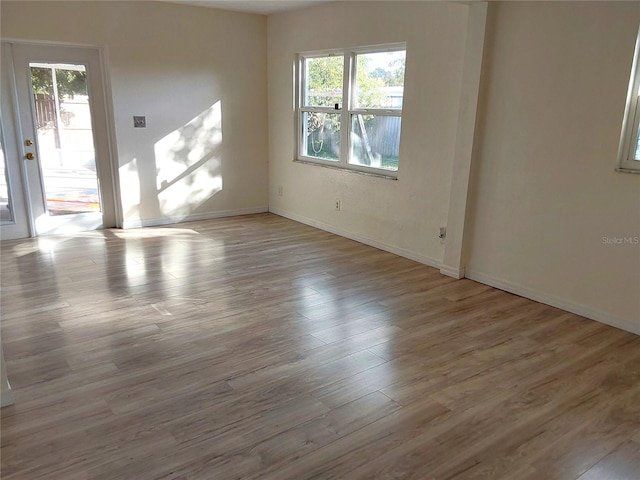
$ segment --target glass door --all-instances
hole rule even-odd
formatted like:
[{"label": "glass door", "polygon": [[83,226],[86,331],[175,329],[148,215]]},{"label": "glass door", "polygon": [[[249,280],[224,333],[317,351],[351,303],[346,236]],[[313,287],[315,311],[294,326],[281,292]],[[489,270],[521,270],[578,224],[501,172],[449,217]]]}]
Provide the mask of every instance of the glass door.
[{"label": "glass door", "polygon": [[29,64],[35,111],[36,135],[47,214],[52,216],[101,212],[91,117],[91,107],[88,94],[86,66],[79,64],[38,63],[34,62]]},{"label": "glass door", "polygon": [[8,173],[6,167],[6,163],[4,151],[4,143],[1,126],[0,127],[0,225],[5,225],[14,223],[14,218],[12,204],[10,200],[9,185]]},{"label": "glass door", "polygon": [[24,172],[27,178],[27,197],[36,235],[88,230],[115,226],[115,211],[113,189],[113,177],[110,160],[102,76],[99,54],[97,50],[85,48],[26,45],[13,45],[13,57],[24,166]]}]

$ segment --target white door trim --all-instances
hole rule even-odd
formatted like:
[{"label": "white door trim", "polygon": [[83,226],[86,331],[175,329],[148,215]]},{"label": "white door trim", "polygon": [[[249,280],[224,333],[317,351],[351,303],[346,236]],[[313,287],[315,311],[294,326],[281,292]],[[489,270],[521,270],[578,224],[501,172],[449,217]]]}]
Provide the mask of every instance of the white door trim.
[{"label": "white door trim", "polygon": [[[10,58],[11,98],[13,112],[9,119],[13,124],[18,152],[23,155],[22,135],[17,94],[17,88],[13,62],[13,46],[62,47],[81,49],[90,49],[98,52],[99,64],[102,71],[101,88],[102,99],[101,106],[104,111],[104,119],[105,151],[106,161],[111,179],[109,193],[113,200],[113,214],[116,228],[123,228],[123,215],[119,176],[119,166],[117,150],[117,144],[111,80],[107,50],[107,46],[69,43],[65,42],[31,41],[9,38],[1,38],[2,43],[9,44]],[[34,215],[31,211],[29,203],[26,199],[30,198],[24,162],[20,161],[20,173],[23,189],[25,208],[27,212],[30,237],[36,235]]]},{"label": "white door trim", "polygon": [[[13,223],[1,226],[2,239],[22,238],[25,232],[29,237],[35,236],[35,227],[33,223],[33,216],[30,211],[29,192],[29,187],[22,157],[23,151],[21,144],[22,134],[22,129],[17,110],[17,93],[13,61],[13,51],[11,45],[2,41],[2,66],[7,69],[3,74],[4,80],[7,84],[3,89],[3,97],[6,93],[8,98],[2,100],[6,114],[2,123],[5,157],[6,168],[9,173],[7,180],[10,199],[14,202],[12,211]],[[15,161],[10,160],[9,156],[15,156]],[[19,226],[22,222],[25,226]]]}]

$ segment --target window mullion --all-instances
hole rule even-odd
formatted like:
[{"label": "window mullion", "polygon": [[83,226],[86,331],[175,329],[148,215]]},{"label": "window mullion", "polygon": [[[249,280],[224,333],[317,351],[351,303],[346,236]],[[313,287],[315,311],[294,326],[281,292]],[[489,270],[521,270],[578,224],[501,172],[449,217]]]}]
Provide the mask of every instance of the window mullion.
[{"label": "window mullion", "polygon": [[352,97],[352,65],[354,57],[354,54],[349,52],[345,52],[344,56],[343,93],[343,101],[341,115],[341,134],[340,163],[347,167],[349,161],[350,123],[349,112],[351,107]]},{"label": "window mullion", "polygon": [[350,109],[350,114],[357,114],[355,113],[366,115],[386,116],[390,116],[401,117],[402,115],[402,110],[392,109],[362,109],[356,108],[354,109]]},{"label": "window mullion", "polygon": [[335,114],[339,112],[333,107],[300,107],[301,112],[323,113]]},{"label": "window mullion", "polygon": [[302,108],[304,103],[302,97],[303,93],[306,89],[306,73],[303,66],[304,58],[302,55],[298,55],[294,70],[295,78],[295,85],[294,100],[296,107],[296,114],[294,131],[296,140],[295,143],[295,149],[294,158],[298,158],[302,155],[304,142],[304,126],[302,122],[303,117]]}]

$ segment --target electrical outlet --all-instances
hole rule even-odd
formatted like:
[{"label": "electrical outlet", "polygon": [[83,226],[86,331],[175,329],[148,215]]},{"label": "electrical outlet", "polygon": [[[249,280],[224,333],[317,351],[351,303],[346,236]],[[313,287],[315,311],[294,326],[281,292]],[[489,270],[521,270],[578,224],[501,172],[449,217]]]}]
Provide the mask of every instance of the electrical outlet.
[{"label": "electrical outlet", "polygon": [[446,237],[446,227],[440,227],[439,232],[439,233],[438,237],[442,240],[444,240]]},{"label": "electrical outlet", "polygon": [[146,128],[146,117],[144,116],[134,116],[133,118],[134,128]]},{"label": "electrical outlet", "polygon": [[335,211],[340,211],[341,209],[341,204],[340,200],[336,200],[335,203]]},{"label": "electrical outlet", "polygon": [[283,186],[279,185],[281,186],[278,186],[278,196],[282,197],[283,195]]}]

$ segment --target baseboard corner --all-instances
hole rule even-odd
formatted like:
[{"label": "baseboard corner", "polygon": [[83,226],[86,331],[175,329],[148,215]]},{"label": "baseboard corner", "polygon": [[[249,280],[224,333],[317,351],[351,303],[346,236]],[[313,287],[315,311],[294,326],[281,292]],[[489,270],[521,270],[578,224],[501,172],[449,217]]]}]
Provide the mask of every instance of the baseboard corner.
[{"label": "baseboard corner", "polygon": [[458,268],[445,265],[441,265],[440,269],[440,273],[446,276],[448,276],[456,279],[460,279],[465,278],[465,268]]}]

